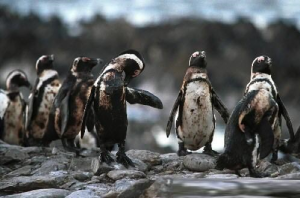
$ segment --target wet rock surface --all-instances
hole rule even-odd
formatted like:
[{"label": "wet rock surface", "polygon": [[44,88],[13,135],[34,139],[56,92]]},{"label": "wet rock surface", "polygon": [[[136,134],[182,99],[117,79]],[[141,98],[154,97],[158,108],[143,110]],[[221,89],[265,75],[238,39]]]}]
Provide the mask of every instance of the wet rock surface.
[{"label": "wet rock surface", "polygon": [[[273,164],[265,160],[261,161],[258,165],[257,170],[268,173],[272,176],[266,179],[254,179],[249,177],[249,173],[247,169],[242,169],[240,173],[242,177],[237,176],[233,171],[227,170],[222,171],[214,169],[216,158],[203,154],[195,153],[187,156],[181,157],[174,153],[162,154],[144,150],[131,150],[127,151],[127,155],[131,158],[136,166],[127,168],[122,165],[115,162],[108,165],[99,161],[97,150],[90,151],[86,150],[82,156],[77,157],[73,154],[58,148],[19,147],[6,144],[0,141],[0,196],[13,198],[16,197],[38,197],[42,198],[66,197],[71,198],[82,197],[86,198],[95,197],[173,197],[199,196],[206,197],[218,196],[237,197],[295,197],[300,196],[300,191],[298,185],[300,185],[300,168],[298,162],[287,161],[283,161]],[[111,156],[115,158],[115,152]]]}]

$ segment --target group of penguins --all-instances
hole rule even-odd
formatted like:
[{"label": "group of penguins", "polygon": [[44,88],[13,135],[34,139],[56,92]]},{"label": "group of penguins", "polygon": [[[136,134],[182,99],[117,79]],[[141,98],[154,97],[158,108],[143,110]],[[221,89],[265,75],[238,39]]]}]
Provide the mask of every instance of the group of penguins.
[{"label": "group of penguins", "polygon": [[[161,100],[150,92],[128,86],[131,80],[139,75],[145,68],[145,62],[142,56],[138,51],[130,49],[123,52],[114,58],[103,67],[96,81],[91,72],[96,65],[100,65],[103,61],[99,58],[79,57],[75,59],[64,81],[60,82],[58,73],[53,66],[54,55],[43,55],[36,62],[37,79],[32,87],[25,73],[21,69],[10,72],[6,80],[6,90],[0,90],[0,139],[7,143],[25,146],[48,146],[52,141],[60,139],[65,149],[78,154],[82,149],[78,140],[86,134],[92,134],[100,150],[99,160],[108,164],[112,163],[115,159],[110,155],[116,143],[119,151],[116,153],[116,161],[126,167],[135,166],[131,159],[125,154],[125,144],[128,122],[127,118],[126,103],[147,105],[159,109],[164,108]],[[290,135],[290,142],[294,141],[295,137],[291,121],[271,76],[271,59],[267,56],[260,56],[254,59],[251,68],[251,76],[250,81],[246,87],[243,98],[240,100],[230,116],[227,109],[218,96],[208,77],[206,55],[205,51],[196,51],[190,56],[188,68],[184,77],[182,85],[170,114],[166,130],[167,137],[169,137],[174,119],[179,148],[177,154],[183,156],[204,147],[203,153],[218,157],[216,168],[221,170],[225,168],[233,170],[238,174],[240,169],[248,168],[251,177],[263,177],[268,176],[256,170],[256,166],[259,159],[264,159],[272,153],[272,162],[276,162],[279,148],[283,143],[281,136],[281,116],[285,118]],[[220,156],[211,146],[216,124],[214,109],[218,111],[226,124],[225,135],[225,150]],[[32,91],[26,103],[20,91],[21,86],[27,87]]]}]

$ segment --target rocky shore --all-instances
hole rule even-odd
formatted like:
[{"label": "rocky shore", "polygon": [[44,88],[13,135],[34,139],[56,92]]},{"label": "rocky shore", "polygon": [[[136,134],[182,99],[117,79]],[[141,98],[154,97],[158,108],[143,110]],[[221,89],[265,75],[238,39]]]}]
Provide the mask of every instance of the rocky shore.
[{"label": "rocky shore", "polygon": [[126,197],[130,198],[135,197],[182,197],[191,196],[216,197],[220,196],[237,197],[298,197],[300,194],[300,179],[300,166],[298,162],[291,162],[291,160],[279,160],[276,165],[263,160],[259,165],[259,170],[270,173],[271,177],[262,179],[254,179],[249,177],[249,172],[245,169],[241,170],[242,177],[238,177],[234,172],[228,170],[220,171],[214,169],[216,159],[212,157],[202,154],[194,154],[183,157],[178,157],[175,153],[165,154],[160,154],[145,150],[131,150],[127,151],[127,155],[135,162],[136,167],[131,167],[127,169],[122,165],[115,163],[109,166],[105,164],[100,164],[97,157],[99,151],[95,149],[82,152],[80,157],[76,157],[75,154],[67,152],[58,148],[22,147],[10,145],[0,142],[0,196],[12,198],[22,197],[23,198],[36,197],[43,198],[66,197],[70,198],[81,197],[87,198],[92,197]]}]

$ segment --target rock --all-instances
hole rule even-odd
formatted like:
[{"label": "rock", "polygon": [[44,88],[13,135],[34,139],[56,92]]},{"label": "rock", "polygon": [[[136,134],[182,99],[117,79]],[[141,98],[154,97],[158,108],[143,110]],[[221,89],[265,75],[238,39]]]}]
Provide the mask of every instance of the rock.
[{"label": "rock", "polygon": [[[151,186],[153,182],[147,179],[134,180],[130,180],[124,179],[122,180],[120,180],[116,181],[115,186],[115,192],[119,194],[118,197],[121,198],[129,198],[138,197],[143,194],[144,191]],[[106,196],[108,196],[107,194]]]},{"label": "rock", "polygon": [[1,157],[0,165],[1,165],[23,161],[28,158],[30,157],[27,153],[23,152],[21,148],[23,147],[13,146],[15,147],[9,146],[11,147],[5,147],[3,151],[1,147],[1,152],[2,152],[6,153],[2,156]]},{"label": "rock", "polygon": [[108,165],[105,163],[101,163],[98,157],[94,158],[93,158],[91,162],[91,169],[94,174],[94,175],[98,175],[98,176],[102,174],[102,173],[106,173],[114,169],[113,167]]},{"label": "rock", "polygon": [[196,153],[198,154],[191,154],[184,157],[183,163],[186,168],[192,171],[197,171],[202,172],[206,171],[215,167],[215,165],[216,159],[208,155],[204,154]]},{"label": "rock", "polygon": [[81,190],[73,192],[66,197],[67,198],[95,198],[100,197],[95,194],[97,193],[95,193],[91,190]]},{"label": "rock", "polygon": [[33,175],[48,175],[49,173],[49,172],[61,170],[67,170],[69,162],[70,161],[66,158],[62,156],[61,156],[53,159],[54,158],[49,159],[46,161],[42,163],[41,167],[33,171]]},{"label": "rock", "polygon": [[26,176],[30,175],[32,168],[33,167],[28,165],[26,166],[25,166],[16,170],[13,171],[6,175],[4,176],[7,177],[11,177],[22,176]]},{"label": "rock", "polygon": [[296,172],[298,173],[293,173],[285,175],[283,175],[276,178],[278,179],[295,179],[299,180],[300,178],[300,172]]},{"label": "rock", "polygon": [[257,197],[261,196],[282,197],[288,196],[291,197],[298,197],[300,193],[300,187],[299,189],[300,181],[298,180],[285,180],[263,179],[244,178],[232,179],[219,180],[213,179],[175,179],[170,178],[166,179],[159,179],[148,189],[144,192],[144,197],[210,197],[208,196],[216,197],[225,195],[229,197],[242,196],[240,195]]},{"label": "rock", "polygon": [[4,167],[0,166],[0,179],[1,177],[2,176],[12,171],[10,168],[3,166]]},{"label": "rock", "polygon": [[74,171],[93,172],[92,171],[91,166],[93,159],[91,158],[72,158],[70,165],[70,166],[69,170],[70,169]]},{"label": "rock", "polygon": [[1,181],[0,190],[0,192],[13,193],[17,192],[21,192],[38,189],[49,188],[57,188],[61,185],[67,182],[67,175],[59,174],[53,174],[53,173],[47,176],[27,176],[15,177],[10,179],[6,179]]},{"label": "rock", "polygon": [[143,172],[134,170],[114,170],[109,172],[108,172],[107,176],[112,179],[115,180],[119,180],[124,178],[137,179],[141,178],[145,178],[146,176]]},{"label": "rock", "polygon": [[77,172],[73,174],[73,177],[77,180],[83,182],[92,178],[93,174],[92,176],[92,173],[86,172]]},{"label": "rock", "polygon": [[160,157],[162,160],[162,162],[163,164],[175,161],[179,161],[177,160],[182,161],[183,159],[183,157],[179,157],[176,153],[167,153],[169,154],[164,154],[160,155]]},{"label": "rock", "polygon": [[234,174],[208,174],[210,175],[206,175],[205,178],[216,179],[234,179],[238,178],[238,175]]},{"label": "rock", "polygon": [[115,169],[118,170],[136,170],[144,172],[147,172],[149,170],[149,166],[145,163],[142,161],[138,159],[132,159],[132,163],[133,162],[135,166],[134,167],[130,166],[126,168],[126,167],[119,163],[114,163],[112,164]]},{"label": "rock", "polygon": [[22,151],[30,155],[34,155],[38,154],[49,155],[51,154],[51,150],[50,148],[40,147],[22,147]]},{"label": "rock", "polygon": [[259,172],[263,172],[266,173],[270,175],[272,175],[277,172],[278,172],[279,169],[278,169],[277,165],[274,164],[269,162],[270,161],[262,160],[261,160],[258,165],[257,171],[258,170]]},{"label": "rock", "polygon": [[61,189],[38,189],[40,190],[35,190],[23,193],[11,195],[9,196],[5,196],[5,198],[40,198],[64,198],[70,194],[70,191]]},{"label": "rock", "polygon": [[285,164],[279,168],[279,174],[282,175],[288,174],[295,173],[300,171],[300,165],[298,163],[295,162],[291,163]]},{"label": "rock", "polygon": [[83,187],[87,190],[91,190],[97,194],[98,196],[102,197],[109,192],[112,188],[113,187],[109,184],[99,183],[95,183],[97,184],[92,184],[86,185]]},{"label": "rock", "polygon": [[26,160],[24,164],[29,165],[37,165],[42,163],[48,160],[49,158],[50,157],[42,156],[34,156],[31,158]]},{"label": "rock", "polygon": [[162,161],[160,157],[160,154],[158,153],[153,152],[145,150],[130,150],[125,153],[132,159],[138,159],[142,161],[150,166],[153,166],[162,164]]}]

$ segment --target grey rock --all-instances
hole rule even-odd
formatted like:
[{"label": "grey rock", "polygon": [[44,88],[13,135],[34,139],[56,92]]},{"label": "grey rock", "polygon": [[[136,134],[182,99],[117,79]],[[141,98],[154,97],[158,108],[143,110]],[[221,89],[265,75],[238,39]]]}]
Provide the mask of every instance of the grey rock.
[{"label": "grey rock", "polygon": [[0,177],[12,171],[10,168],[4,166],[0,166]]},{"label": "grey rock", "polygon": [[107,176],[112,179],[115,180],[119,180],[124,178],[137,179],[141,178],[145,178],[146,176],[143,172],[134,170],[114,170],[109,172],[108,172]]},{"label": "grey rock", "polygon": [[258,168],[256,169],[260,172],[263,172],[268,174],[271,175],[272,175],[278,172],[279,169],[277,165],[274,164],[269,162],[270,161],[265,160],[261,160],[258,164]]},{"label": "grey rock", "polygon": [[1,148],[1,152],[3,152],[4,150],[5,154],[1,157],[0,165],[2,165],[12,163],[23,161],[28,158],[30,157],[27,153],[22,151],[21,147],[15,146],[11,146],[3,149],[3,151]]},{"label": "grey rock", "polygon": [[162,160],[162,162],[163,164],[175,161],[182,161],[183,159],[183,157],[181,156],[179,156],[175,153],[169,153],[167,154],[161,154],[160,157]]},{"label": "grey rock", "polygon": [[216,179],[234,179],[238,178],[238,175],[234,174],[208,174],[210,175],[206,175],[205,178]]},{"label": "grey rock", "polygon": [[30,175],[32,168],[33,167],[28,165],[23,167],[22,167],[9,173],[10,174],[5,175],[5,177],[11,177],[22,176],[26,176]]},{"label": "grey rock", "polygon": [[38,189],[40,190],[35,190],[18,194],[11,195],[9,196],[5,196],[5,198],[64,198],[70,194],[70,191],[61,189]]},{"label": "grey rock", "polygon": [[93,159],[91,158],[72,158],[69,169],[75,171],[92,172],[91,166],[92,162]]},{"label": "grey rock", "polygon": [[77,172],[73,174],[73,177],[77,180],[82,182],[88,180],[90,180],[92,177],[93,176],[92,173],[88,172]]},{"label": "grey rock", "polygon": [[116,180],[115,187],[115,192],[119,194],[118,197],[121,198],[131,198],[138,197],[143,194],[144,191],[151,186],[153,182],[147,179],[134,180],[130,180],[125,179],[117,181]]},{"label": "grey rock", "polygon": [[132,163],[133,162],[135,166],[134,167],[130,166],[126,168],[125,166],[119,163],[114,163],[112,164],[113,166],[116,170],[136,170],[144,172],[147,172],[149,170],[149,166],[145,163],[142,161],[138,159],[132,159]]},{"label": "grey rock", "polygon": [[97,184],[92,184],[86,185],[83,187],[87,190],[91,190],[97,194],[97,195],[102,197],[103,196],[109,192],[112,188],[113,187],[109,184],[99,183],[95,183]]},{"label": "grey rock", "polygon": [[48,160],[49,158],[50,157],[42,156],[34,156],[26,160],[24,164],[29,165],[38,165]]},{"label": "grey rock", "polygon": [[91,164],[90,164],[92,172],[96,175],[98,175],[98,176],[102,174],[102,173],[106,173],[114,169],[113,167],[108,165],[105,163],[101,163],[98,157],[94,157],[96,158],[92,158]]},{"label": "grey rock", "polygon": [[91,190],[81,190],[73,192],[66,197],[67,198],[95,198],[100,197],[95,194],[97,193],[95,193]]},{"label": "grey rock", "polygon": [[285,164],[279,168],[279,174],[282,175],[288,174],[295,173],[300,171],[300,165],[298,163],[295,162],[291,163]]},{"label": "grey rock", "polygon": [[216,159],[208,155],[204,154],[196,153],[198,154],[191,154],[184,157],[183,163],[186,168],[192,171],[197,171],[202,172],[206,171],[215,167],[215,165]]},{"label": "grey rock", "polygon": [[5,179],[0,182],[0,192],[14,193],[15,192],[22,192],[30,190],[40,189],[47,188],[57,188],[63,184],[66,183],[67,179],[67,175],[59,174],[55,174],[51,173],[50,175],[46,176],[24,176],[16,177],[9,179]]},{"label": "grey rock", "polygon": [[125,153],[132,159],[138,159],[151,166],[159,165],[162,164],[162,159],[161,161],[160,155],[161,154],[145,150],[130,150]]},{"label": "grey rock", "polygon": [[38,154],[49,155],[51,154],[51,150],[50,148],[40,147],[22,147],[22,151],[28,154],[29,155],[36,155]]},{"label": "grey rock", "polygon": [[261,196],[265,196],[284,197],[288,195],[290,197],[295,197],[299,196],[300,192],[299,186],[300,182],[299,180],[285,180],[263,179],[244,178],[219,180],[213,179],[201,179],[201,181],[198,179],[177,179],[169,178],[167,179],[158,179],[144,194],[145,197],[149,195],[149,194],[154,197],[188,197],[223,196],[225,195],[229,197],[244,195],[252,196],[256,197]]},{"label": "grey rock", "polygon": [[33,171],[33,175],[48,175],[49,173],[49,172],[61,170],[67,170],[69,161],[68,159],[62,156],[61,156],[54,158],[50,158],[46,161],[42,163],[41,167]]},{"label": "grey rock", "polygon": [[298,173],[294,173],[283,175],[276,178],[278,179],[295,179],[299,180],[300,178],[300,172],[296,172]]}]

